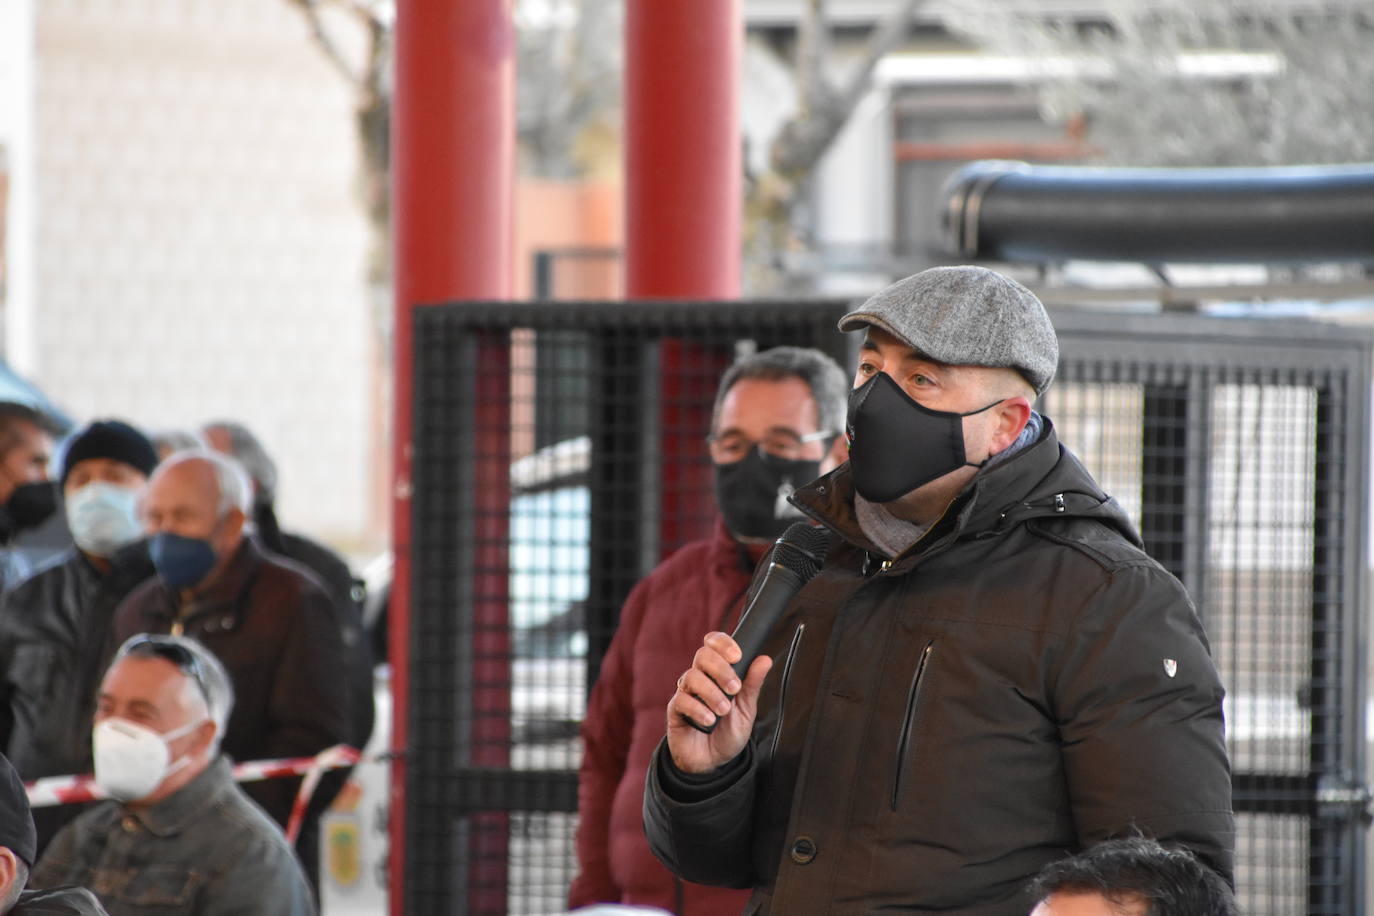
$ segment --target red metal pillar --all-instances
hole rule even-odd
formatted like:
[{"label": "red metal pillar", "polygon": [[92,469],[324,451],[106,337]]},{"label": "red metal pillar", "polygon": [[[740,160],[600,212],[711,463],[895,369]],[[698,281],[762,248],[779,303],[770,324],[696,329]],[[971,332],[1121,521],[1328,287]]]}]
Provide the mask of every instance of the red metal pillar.
[{"label": "red metal pillar", "polygon": [[738,88],[743,30],[739,0],[627,0],[625,26],[625,288],[627,298],[670,297],[733,299],[740,293],[741,199],[741,160]]},{"label": "red metal pillar", "polygon": [[[627,0],[625,30],[625,293],[627,298],[737,299],[740,293],[741,221],[742,190],[739,79],[743,31],[740,0]],[[686,507],[698,507],[712,485],[702,461],[701,437],[708,427],[711,396],[720,370],[729,362],[729,352],[684,340],[665,340],[660,353],[660,445],[663,457],[660,544],[663,554],[709,530],[709,519],[695,517]]]},{"label": "red metal pillar", "polygon": [[[514,135],[514,34],[508,0],[398,0],[395,39],[395,88],[391,122],[395,307],[393,582],[390,607],[394,750],[403,751],[407,744],[408,663],[413,367],[411,312],[417,305],[463,299],[510,298],[513,290]],[[390,815],[390,903],[393,916],[404,913],[405,811],[405,757],[399,755],[392,764]]]}]

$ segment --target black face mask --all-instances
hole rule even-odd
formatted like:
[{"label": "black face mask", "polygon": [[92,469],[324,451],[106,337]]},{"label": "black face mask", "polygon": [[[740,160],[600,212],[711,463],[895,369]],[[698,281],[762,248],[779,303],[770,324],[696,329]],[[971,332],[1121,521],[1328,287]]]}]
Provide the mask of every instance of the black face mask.
[{"label": "black face mask", "polygon": [[888,374],[881,372],[849,394],[846,432],[849,440],[849,455],[855,488],[869,502],[886,503],[952,471],[965,466],[981,467],[966,460],[962,418],[984,412],[1002,401],[996,401],[983,408],[965,413],[938,411],[925,407],[907,395]]},{"label": "black face mask", "polygon": [[774,540],[803,514],[786,500],[796,488],[817,478],[819,474],[820,461],[782,459],[768,454],[755,447],[741,460],[726,464],[713,464],[715,498],[727,527],[737,538]]},{"label": "black face mask", "polygon": [[36,527],[49,519],[58,509],[57,487],[50,480],[36,483],[24,483],[16,487],[7,501],[0,509],[0,539],[8,540],[22,531]]}]

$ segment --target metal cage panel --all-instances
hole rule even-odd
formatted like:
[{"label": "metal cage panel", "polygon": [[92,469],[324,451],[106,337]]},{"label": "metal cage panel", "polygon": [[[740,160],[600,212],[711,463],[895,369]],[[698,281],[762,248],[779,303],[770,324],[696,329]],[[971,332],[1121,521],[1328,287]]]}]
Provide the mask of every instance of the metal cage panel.
[{"label": "metal cage panel", "polygon": [[[718,376],[740,350],[785,344],[819,346],[851,365],[855,341],[833,330],[846,302],[467,303],[415,311],[415,428],[411,654],[405,890],[408,913],[549,913],[561,909],[575,868],[577,725],[625,597],[635,582],[674,548],[705,533],[714,516],[704,442]],[[1359,912],[1363,895],[1364,630],[1370,337],[1363,333],[1311,324],[1063,311],[1055,312],[1062,353],[1059,377],[1040,405],[1069,444],[1136,521],[1153,555],[1182,579],[1200,608],[1225,685],[1238,825],[1238,890],[1245,912],[1339,914]]]}]

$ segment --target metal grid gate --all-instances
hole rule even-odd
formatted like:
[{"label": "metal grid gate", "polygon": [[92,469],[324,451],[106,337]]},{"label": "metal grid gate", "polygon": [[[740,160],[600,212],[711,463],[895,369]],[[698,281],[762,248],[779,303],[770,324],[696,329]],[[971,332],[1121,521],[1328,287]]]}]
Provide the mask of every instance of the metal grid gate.
[{"label": "metal grid gate", "polygon": [[1370,339],[1365,331],[1304,323],[1150,316],[1105,316],[1069,312],[1055,314],[1063,351],[1060,375],[1042,405],[1068,443],[1135,518],[1150,553],[1183,580],[1199,609],[1228,695],[1226,714],[1237,820],[1237,885],[1242,911],[1257,914],[1351,914],[1363,911],[1365,780],[1366,614]]},{"label": "metal grid gate", "polygon": [[[405,889],[406,913],[558,913],[575,870],[577,724],[622,603],[633,584],[674,548],[705,533],[713,516],[704,439],[718,375],[743,346],[817,345],[848,364],[853,343],[833,329],[846,302],[464,304],[418,309],[415,314],[415,429],[411,648]],[[1311,324],[1056,312],[1063,353],[1059,377],[1042,404],[1066,442],[1133,515],[1153,554],[1183,579],[1200,607],[1229,696],[1227,712],[1238,816],[1238,885],[1246,913],[1346,914],[1360,911],[1363,875],[1365,525],[1370,339],[1364,334]]]}]

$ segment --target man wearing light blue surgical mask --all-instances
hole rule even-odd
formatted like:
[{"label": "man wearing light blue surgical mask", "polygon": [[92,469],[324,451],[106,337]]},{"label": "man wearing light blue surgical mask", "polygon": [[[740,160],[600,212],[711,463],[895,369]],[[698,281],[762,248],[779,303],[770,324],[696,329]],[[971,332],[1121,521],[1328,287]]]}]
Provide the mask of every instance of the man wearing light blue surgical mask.
[{"label": "man wearing light blue surgical mask", "polygon": [[[24,779],[87,772],[91,766],[89,735],[81,723],[90,721],[99,674],[113,653],[110,629],[116,606],[141,582],[154,573],[136,510],[158,458],[150,442],[140,431],[120,420],[101,420],[90,424],[70,439],[60,453],[59,476],[64,511],[75,545],[59,561],[44,568],[9,592],[0,611],[0,746]],[[35,816],[40,851],[59,827],[80,810],[65,806],[37,809]]]}]

